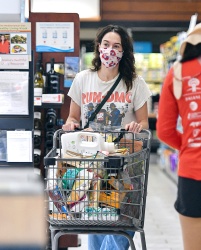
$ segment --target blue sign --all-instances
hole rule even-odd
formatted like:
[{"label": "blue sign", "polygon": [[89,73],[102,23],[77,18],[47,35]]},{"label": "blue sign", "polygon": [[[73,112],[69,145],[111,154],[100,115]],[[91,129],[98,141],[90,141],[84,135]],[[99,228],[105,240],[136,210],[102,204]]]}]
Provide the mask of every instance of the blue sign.
[{"label": "blue sign", "polygon": [[152,43],[147,41],[135,41],[133,44],[134,53],[152,53]]}]

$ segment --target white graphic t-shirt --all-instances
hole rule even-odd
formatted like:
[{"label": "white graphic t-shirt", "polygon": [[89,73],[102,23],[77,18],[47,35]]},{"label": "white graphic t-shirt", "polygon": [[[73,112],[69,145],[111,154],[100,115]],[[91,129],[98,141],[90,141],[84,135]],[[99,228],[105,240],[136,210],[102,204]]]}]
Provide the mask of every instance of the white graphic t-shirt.
[{"label": "white graphic t-shirt", "polygon": [[[152,94],[142,77],[138,76],[134,82],[133,87],[130,91],[126,93],[126,86],[122,78],[117,86],[96,117],[94,121],[103,125],[119,126],[124,127],[126,124],[136,120],[135,117],[135,111],[142,107]],[[114,83],[118,76],[116,76],[113,80],[106,82],[101,80],[98,76],[97,72],[93,72],[88,69],[82,71],[77,74],[67,95],[77,104],[81,107],[81,115],[82,127],[84,127],[92,113],[93,113],[97,106],[102,100]]]}]

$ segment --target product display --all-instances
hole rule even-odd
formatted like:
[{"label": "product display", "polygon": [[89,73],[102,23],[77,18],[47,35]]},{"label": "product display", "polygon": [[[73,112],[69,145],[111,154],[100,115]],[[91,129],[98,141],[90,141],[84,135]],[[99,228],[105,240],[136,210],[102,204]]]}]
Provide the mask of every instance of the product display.
[{"label": "product display", "polygon": [[[59,93],[60,91],[60,81],[59,74],[55,72],[54,67],[54,58],[51,59],[51,66],[49,72],[45,73],[43,65],[43,55],[41,51],[38,55],[38,59],[36,65],[36,70],[34,84],[34,90],[35,96],[41,96],[41,104],[46,103],[50,106],[47,110],[40,107],[40,112],[38,106],[36,111],[34,113],[34,149],[39,149],[40,153],[36,150],[34,154],[34,159],[35,165],[40,168],[41,166],[41,158],[46,154],[50,151],[53,145],[53,136],[55,131],[58,126],[62,126],[56,121],[60,121],[63,119],[58,119],[57,113],[58,111],[52,108],[50,103],[58,103],[62,104],[64,101],[64,95]],[[41,121],[41,116],[43,116],[45,120]],[[41,157],[39,155],[41,154]]]}]

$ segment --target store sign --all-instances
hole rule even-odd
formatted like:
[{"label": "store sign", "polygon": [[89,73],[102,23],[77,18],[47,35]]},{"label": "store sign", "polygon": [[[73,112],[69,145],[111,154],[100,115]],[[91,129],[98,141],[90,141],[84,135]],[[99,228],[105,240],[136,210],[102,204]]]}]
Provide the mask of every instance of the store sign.
[{"label": "store sign", "polygon": [[31,23],[2,23],[4,22],[0,23],[0,69],[28,69],[29,67],[29,60],[31,60]]},{"label": "store sign", "polygon": [[135,41],[133,45],[134,49],[134,52],[137,53],[151,53],[152,51],[152,44],[151,42],[143,41]]},{"label": "store sign", "polygon": [[72,22],[36,22],[36,52],[74,52],[74,23]]}]

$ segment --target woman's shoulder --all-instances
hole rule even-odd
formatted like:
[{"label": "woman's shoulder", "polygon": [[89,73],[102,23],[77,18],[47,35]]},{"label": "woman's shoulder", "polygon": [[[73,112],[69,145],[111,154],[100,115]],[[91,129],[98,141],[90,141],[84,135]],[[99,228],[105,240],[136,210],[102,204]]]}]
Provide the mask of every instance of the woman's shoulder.
[{"label": "woman's shoulder", "polygon": [[93,71],[89,69],[84,69],[86,70],[83,70],[76,74],[78,75],[75,76],[79,77],[83,77],[81,78],[86,77],[87,77],[91,76],[95,74],[95,72],[93,72]]},{"label": "woman's shoulder", "polygon": [[146,83],[143,77],[139,75],[138,74],[134,80],[134,85],[142,84],[146,84]]},{"label": "woman's shoulder", "polygon": [[134,90],[142,92],[140,91],[146,91],[150,92],[150,90],[147,83],[146,82],[142,76],[138,75],[137,75],[134,81],[133,88]]}]

